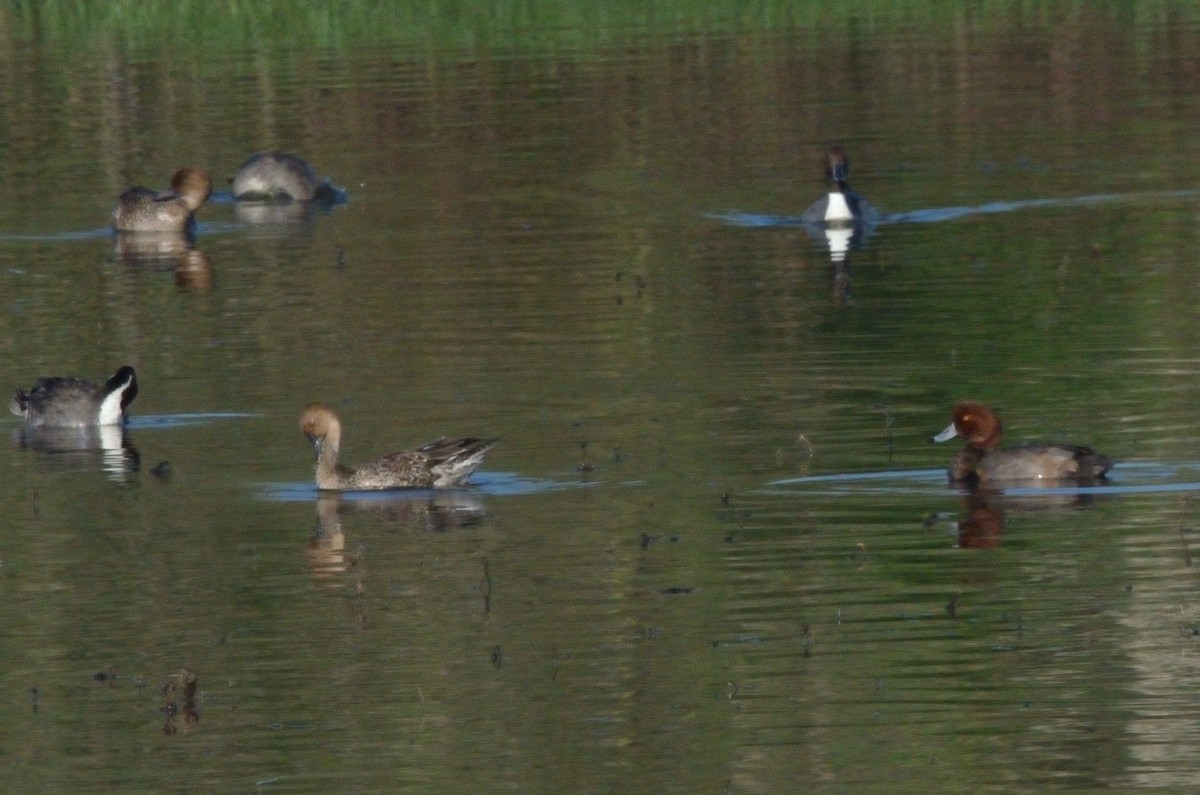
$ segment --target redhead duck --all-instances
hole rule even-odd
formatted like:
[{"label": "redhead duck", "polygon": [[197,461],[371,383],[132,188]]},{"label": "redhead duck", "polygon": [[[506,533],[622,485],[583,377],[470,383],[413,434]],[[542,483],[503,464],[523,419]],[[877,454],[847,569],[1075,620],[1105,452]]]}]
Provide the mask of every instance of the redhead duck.
[{"label": "redhead duck", "polygon": [[341,432],[340,420],[329,406],[315,402],[305,408],[300,418],[300,427],[313,445],[316,458],[316,483],[320,490],[356,490],[412,487],[425,488],[442,488],[460,486],[482,462],[484,456],[498,439],[463,438],[454,440],[440,439],[411,451],[395,452],[355,468],[344,467],[338,463]]},{"label": "redhead duck", "polygon": [[802,216],[804,223],[838,226],[850,226],[858,224],[875,224],[878,219],[878,212],[864,199],[850,189],[847,183],[849,168],[849,160],[843,149],[838,145],[829,149],[825,157],[825,175],[830,184],[829,193],[812,204]]},{"label": "redhead duck", "polygon": [[1087,447],[1043,445],[1030,445],[1002,450],[995,449],[1001,435],[1001,425],[995,414],[985,405],[972,401],[963,401],[953,408],[951,424],[932,439],[940,443],[960,436],[967,441],[967,446],[952,459],[948,472],[951,481],[973,485],[1028,481],[1085,483],[1103,480],[1112,463],[1109,459]]},{"label": "redhead duck", "polygon": [[254,154],[245,162],[233,180],[232,191],[236,199],[254,201],[275,201],[280,200],[307,201],[311,200],[332,202],[337,200],[339,192],[327,181],[319,181],[310,167],[301,157],[277,151],[267,151]]},{"label": "redhead duck", "polygon": [[193,231],[195,223],[193,213],[207,201],[212,191],[211,178],[207,172],[198,168],[186,167],[178,170],[173,177],[170,190],[159,192],[140,186],[132,187],[122,193],[112,217],[113,229],[119,232],[140,232],[183,233]]},{"label": "redhead duck", "polygon": [[126,408],[137,395],[138,390],[135,372],[131,366],[123,366],[101,386],[82,379],[57,377],[39,378],[30,390],[18,388],[8,407],[13,414],[23,417],[26,427],[71,428],[122,425],[126,418]]}]

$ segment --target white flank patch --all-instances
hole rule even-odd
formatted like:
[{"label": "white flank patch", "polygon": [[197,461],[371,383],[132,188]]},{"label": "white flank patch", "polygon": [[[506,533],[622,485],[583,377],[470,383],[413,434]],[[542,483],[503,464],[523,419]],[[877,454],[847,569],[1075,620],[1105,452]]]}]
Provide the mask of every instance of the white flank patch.
[{"label": "white flank patch", "polygon": [[840,192],[832,192],[828,194],[828,202],[826,212],[824,218],[825,222],[848,221],[853,220],[853,215],[849,207],[844,194]]}]

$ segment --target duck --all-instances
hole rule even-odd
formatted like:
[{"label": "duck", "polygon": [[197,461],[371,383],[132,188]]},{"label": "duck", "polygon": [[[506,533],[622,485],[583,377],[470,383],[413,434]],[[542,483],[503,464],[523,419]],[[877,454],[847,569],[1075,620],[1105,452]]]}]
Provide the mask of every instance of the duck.
[{"label": "duck", "polygon": [[212,183],[208,172],[200,168],[184,167],[175,172],[169,190],[159,192],[140,186],[130,187],[119,196],[117,206],[112,215],[112,226],[116,232],[192,233],[195,225],[194,213],[206,203],[212,192]]},{"label": "duck", "polygon": [[1084,484],[1104,481],[1113,464],[1110,459],[1087,446],[1034,444],[1001,450],[996,449],[1002,429],[998,418],[990,408],[978,401],[962,401],[953,406],[951,423],[931,440],[935,442],[944,442],[960,436],[967,441],[966,447],[952,458],[948,473],[950,481],[971,486],[1010,483],[1067,483]]},{"label": "duck", "polygon": [[252,155],[242,166],[232,181],[232,189],[235,199],[246,201],[337,201],[338,191],[327,181],[319,181],[308,163],[298,156],[278,151],[264,151]]},{"label": "duck", "polygon": [[138,393],[136,374],[130,365],[121,366],[102,386],[83,379],[68,377],[40,377],[29,390],[18,387],[8,407],[12,413],[23,418],[26,428],[80,428],[124,425],[127,417],[126,410]]},{"label": "duck", "polygon": [[319,490],[370,490],[404,488],[451,488],[463,485],[482,462],[485,455],[498,440],[473,437],[454,439],[441,438],[413,450],[395,452],[354,468],[339,464],[341,423],[333,409],[324,403],[312,403],[304,409],[299,420],[300,428],[313,445],[316,462],[316,484]]},{"label": "duck", "polygon": [[865,224],[874,224],[878,219],[878,211],[863,198],[849,188],[847,181],[849,170],[849,159],[842,147],[833,145],[825,154],[825,176],[830,185],[828,194],[814,202],[802,216],[804,223],[829,226],[851,226]]}]

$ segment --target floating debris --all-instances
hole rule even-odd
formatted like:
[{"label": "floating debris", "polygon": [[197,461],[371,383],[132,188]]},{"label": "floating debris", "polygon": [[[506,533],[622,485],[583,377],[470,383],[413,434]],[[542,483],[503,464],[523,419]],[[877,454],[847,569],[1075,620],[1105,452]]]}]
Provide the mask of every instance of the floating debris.
[{"label": "floating debris", "polygon": [[582,455],[582,459],[579,465],[577,465],[577,471],[586,476],[595,471],[595,465],[589,460],[588,453],[588,441],[580,441],[580,447]]},{"label": "floating debris", "polygon": [[195,697],[198,681],[196,674],[188,668],[182,668],[162,685],[163,704],[161,710],[166,718],[162,734],[169,736],[177,734],[180,730],[189,731],[197,725],[200,719],[195,707]]},{"label": "floating debris", "polygon": [[647,533],[642,533],[640,543],[641,548],[645,549],[654,544],[663,542],[672,543],[676,543],[680,540],[678,535],[651,535]]},{"label": "floating debris", "polygon": [[483,611],[485,616],[490,615],[490,600],[492,588],[492,582],[490,574],[490,564],[486,557],[483,561],[483,569],[482,578],[480,584],[480,590],[483,603]]}]

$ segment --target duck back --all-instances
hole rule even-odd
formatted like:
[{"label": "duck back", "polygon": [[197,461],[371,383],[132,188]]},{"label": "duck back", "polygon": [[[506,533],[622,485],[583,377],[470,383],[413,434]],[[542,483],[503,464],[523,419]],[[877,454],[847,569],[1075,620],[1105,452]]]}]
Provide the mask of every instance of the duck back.
[{"label": "duck back", "polygon": [[991,451],[980,457],[975,470],[980,481],[1064,481],[1089,482],[1103,479],[1112,465],[1112,461],[1088,447],[1040,445],[1027,446]]}]

